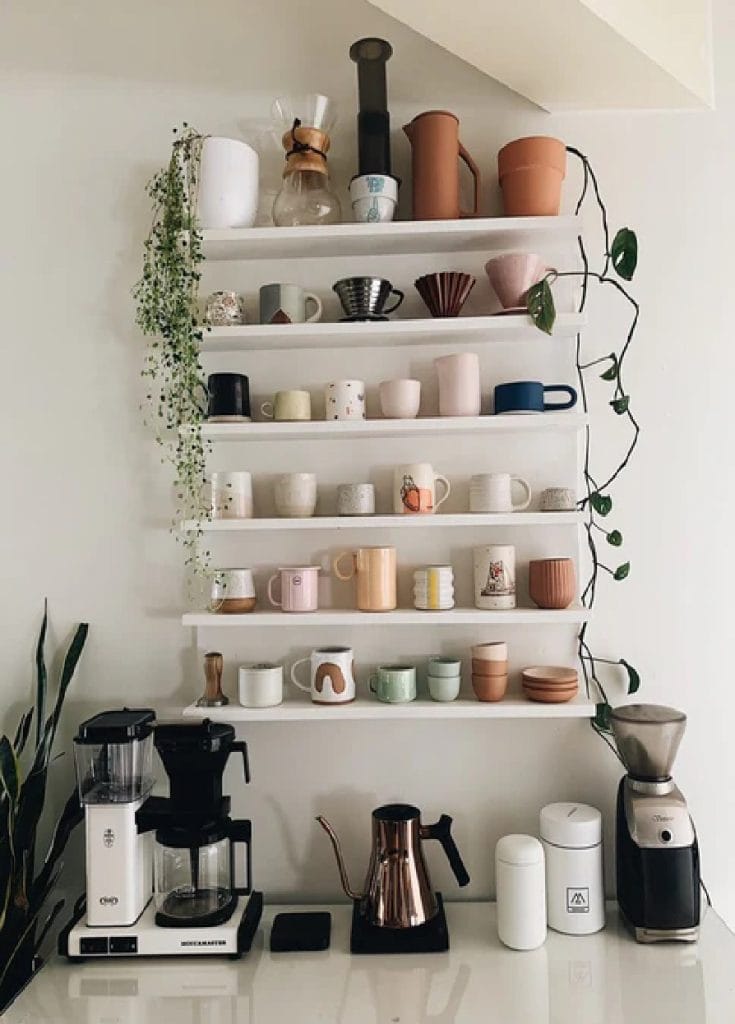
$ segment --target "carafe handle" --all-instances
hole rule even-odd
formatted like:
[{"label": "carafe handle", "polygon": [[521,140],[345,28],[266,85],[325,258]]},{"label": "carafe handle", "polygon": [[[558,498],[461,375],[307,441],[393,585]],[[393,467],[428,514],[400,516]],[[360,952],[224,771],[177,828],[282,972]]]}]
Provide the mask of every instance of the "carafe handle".
[{"label": "carafe handle", "polygon": [[451,835],[452,818],[444,813],[434,825],[420,826],[420,835],[422,839],[436,839],[441,843],[448,860],[459,886],[463,887],[469,884],[470,879],[458,849]]},{"label": "carafe handle", "polygon": [[[228,833],[231,842],[230,851],[230,860],[231,892],[237,896],[247,895],[251,892],[252,886],[251,843],[252,826],[250,820],[233,820],[229,822]],[[236,877],[235,866],[235,850],[238,845],[245,847],[246,886],[239,886],[235,884]]]},{"label": "carafe handle", "polygon": [[473,211],[460,211],[460,217],[470,217],[477,216],[479,212],[480,198],[480,172],[478,166],[460,141],[459,146],[459,156],[469,169],[473,177],[474,188]]},{"label": "carafe handle", "polygon": [[236,741],[231,744],[230,752],[241,752],[243,760],[244,776],[246,783],[250,783],[251,779],[250,772],[247,745],[246,741]]}]

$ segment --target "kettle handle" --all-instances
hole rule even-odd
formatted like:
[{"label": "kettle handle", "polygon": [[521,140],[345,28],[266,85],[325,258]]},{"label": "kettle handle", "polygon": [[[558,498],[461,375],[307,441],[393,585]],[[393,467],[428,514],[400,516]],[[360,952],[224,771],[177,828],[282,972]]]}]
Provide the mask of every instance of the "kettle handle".
[{"label": "kettle handle", "polygon": [[473,177],[474,183],[473,211],[460,211],[460,217],[470,217],[477,216],[479,212],[480,198],[480,172],[477,164],[461,142],[459,144],[459,156],[469,169]]},{"label": "kettle handle", "polygon": [[[251,849],[252,828],[250,820],[230,820],[228,827],[228,835],[230,839],[230,873],[231,889],[234,895],[248,895],[252,890],[252,872]],[[235,850],[238,845],[244,846],[245,885],[237,886],[236,881],[235,858]]]},{"label": "kettle handle", "polygon": [[420,826],[420,835],[422,839],[436,839],[441,843],[448,860],[459,886],[463,887],[469,884],[470,879],[458,849],[451,835],[452,818],[448,815],[442,814],[437,822],[432,825]]}]

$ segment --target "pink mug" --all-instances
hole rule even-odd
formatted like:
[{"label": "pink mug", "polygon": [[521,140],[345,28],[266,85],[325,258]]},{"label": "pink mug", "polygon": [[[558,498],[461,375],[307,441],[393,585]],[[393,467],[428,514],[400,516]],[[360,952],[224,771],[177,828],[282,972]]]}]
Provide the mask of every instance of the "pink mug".
[{"label": "pink mug", "polygon": [[[318,609],[318,588],[319,566],[298,567],[280,568],[269,580],[267,590],[269,600],[274,607],[279,607],[285,612],[310,612]],[[274,585],[280,579],[281,599],[277,599],[274,594]]]},{"label": "pink mug", "polygon": [[504,311],[523,311],[526,307],[526,296],[529,289],[553,269],[548,267],[539,255],[532,253],[508,253],[489,259],[485,265],[485,270],[491,285]]},{"label": "pink mug", "polygon": [[479,357],[474,353],[454,353],[434,359],[434,364],[437,372],[439,385],[439,416],[480,416],[481,402]]}]

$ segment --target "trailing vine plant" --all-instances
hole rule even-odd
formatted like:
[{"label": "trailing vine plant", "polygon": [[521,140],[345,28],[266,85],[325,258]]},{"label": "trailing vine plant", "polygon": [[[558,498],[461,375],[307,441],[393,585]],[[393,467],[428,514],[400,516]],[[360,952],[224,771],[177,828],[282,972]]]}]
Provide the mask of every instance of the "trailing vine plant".
[{"label": "trailing vine plant", "polygon": [[[584,495],[577,505],[586,515],[584,524],[592,571],[580,598],[585,608],[594,607],[600,581],[607,576],[618,583],[629,576],[630,562],[625,560],[616,566],[610,566],[598,546],[603,539],[613,550],[623,545],[622,532],[608,526],[607,519],[613,509],[611,489],[627,466],[638,442],[640,427],[631,408],[630,396],[623,383],[624,364],[637,328],[640,310],[638,302],[624,285],[633,279],[637,264],[638,248],[636,233],[627,227],[620,228],[611,239],[607,210],[601,195],[596,175],[587,157],[576,148],[568,146],[566,150],[582,163],[583,183],[574,214],[579,214],[591,191],[600,217],[604,246],[599,262],[592,265],[581,234],[577,242],[583,267],[573,271],[551,271],[529,290],[527,297],[529,313],[538,328],[547,333],[552,334],[556,314],[551,285],[557,278],[578,278],[581,283],[580,313],[585,309],[590,283],[614,289],[630,307],[630,320],[624,339],[618,349],[587,362],[583,356],[581,334],[576,335],[576,367],[584,412],[588,411],[586,374],[604,367],[599,377],[613,385],[609,404],[614,414],[627,420],[631,428],[631,435],[624,453],[612,470],[602,474],[592,467],[590,426],[586,424],[583,466]],[[640,687],[640,674],[625,658],[609,659],[593,653],[588,638],[589,622],[584,622],[578,635],[578,652],[588,696],[593,685],[599,697],[593,727],[618,755],[609,737],[611,732],[609,718],[611,708],[600,675],[600,665],[620,665],[627,675],[627,693],[634,694]]]},{"label": "trailing vine plant", "polygon": [[200,158],[203,136],[185,123],[174,131],[170,161],[149,180],[146,190],[154,208],[151,227],[144,244],[143,271],[133,293],[137,304],[136,323],[150,340],[141,376],[150,383],[146,399],[156,422],[156,439],[164,451],[163,461],[170,461],[174,468],[176,508],[171,530],[183,543],[186,553],[185,566],[195,572],[206,569],[209,552],[200,550],[201,531],[184,532],[178,527],[181,520],[191,519],[197,522],[209,516],[209,509],[203,500],[206,452],[201,432],[206,390],[199,354],[203,331],[198,324],[197,298],[203,252],[197,214]]}]

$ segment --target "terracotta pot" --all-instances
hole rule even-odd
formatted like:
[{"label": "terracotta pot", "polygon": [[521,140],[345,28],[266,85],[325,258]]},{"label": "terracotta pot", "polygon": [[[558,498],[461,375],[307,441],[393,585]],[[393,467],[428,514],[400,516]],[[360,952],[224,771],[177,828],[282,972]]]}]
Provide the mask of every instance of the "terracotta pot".
[{"label": "terracotta pot", "polygon": [[532,560],[529,564],[529,590],[531,599],[538,607],[546,609],[563,609],[568,607],[576,596],[576,577],[574,564],[571,558],[551,558],[553,559]]},{"label": "terracotta pot", "polygon": [[[480,172],[475,162],[459,140],[459,119],[449,111],[433,110],[418,115],[408,124],[402,127],[412,146],[412,215],[414,220],[455,219],[461,216],[477,216],[479,206]],[[459,201],[459,159],[467,165],[473,177],[474,185],[473,207],[471,211],[461,211]]]},{"label": "terracotta pot", "polygon": [[554,216],[560,213],[561,189],[566,170],[566,148],[562,141],[550,137],[538,136],[519,139],[507,144],[498,152],[498,170],[503,199],[504,212],[506,216]]},{"label": "terracotta pot", "polygon": [[502,700],[506,692],[508,679],[507,675],[495,676],[483,676],[472,673],[472,685],[474,693],[478,701],[485,702],[496,702]]}]

